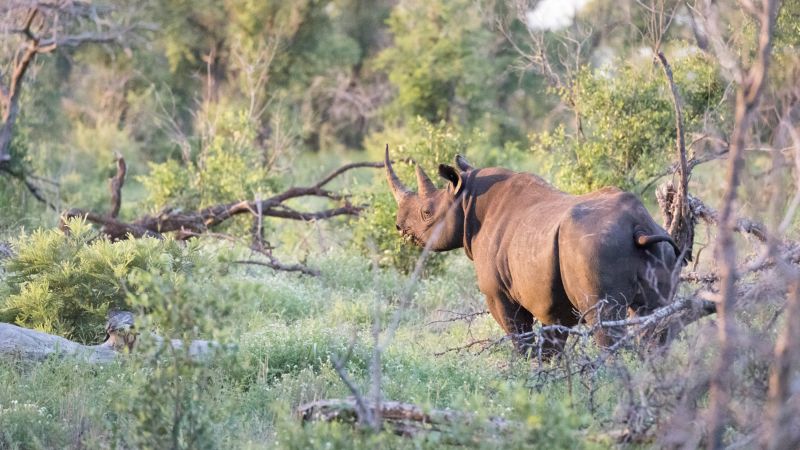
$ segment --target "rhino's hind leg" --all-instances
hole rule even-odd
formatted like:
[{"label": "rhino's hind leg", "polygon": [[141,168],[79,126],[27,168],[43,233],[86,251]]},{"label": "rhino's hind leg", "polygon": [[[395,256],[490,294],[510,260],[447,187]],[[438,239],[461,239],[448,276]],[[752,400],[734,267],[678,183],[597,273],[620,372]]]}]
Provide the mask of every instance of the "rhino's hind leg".
[{"label": "rhino's hind leg", "polygon": [[627,317],[628,309],[627,302],[619,301],[612,297],[608,297],[603,300],[598,302],[593,311],[589,312],[586,316],[587,323],[592,327],[596,327],[595,336],[595,340],[600,347],[606,348],[613,345],[624,335],[626,330],[621,327],[598,326],[598,320],[602,322],[623,320]]},{"label": "rhino's hind leg", "polygon": [[537,343],[539,336],[534,330],[535,317],[518,303],[502,295],[495,296],[487,296],[487,303],[491,314],[498,323],[511,338],[515,348],[519,353],[532,358],[541,358],[546,361],[560,354],[563,350],[568,334],[562,331],[548,331],[541,334],[541,341]]}]

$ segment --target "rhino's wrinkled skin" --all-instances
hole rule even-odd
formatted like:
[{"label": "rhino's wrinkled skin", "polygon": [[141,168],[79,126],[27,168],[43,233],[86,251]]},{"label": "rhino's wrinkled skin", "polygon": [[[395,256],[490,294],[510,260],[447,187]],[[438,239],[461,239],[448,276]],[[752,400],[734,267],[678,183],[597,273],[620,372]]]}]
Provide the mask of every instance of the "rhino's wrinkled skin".
[{"label": "rhino's wrinkled skin", "polygon": [[[446,189],[437,189],[421,168],[417,165],[418,194],[406,188],[393,171],[387,146],[385,157],[387,179],[398,205],[396,228],[420,246],[428,245],[433,251],[445,251],[463,247],[468,257],[473,260],[480,290],[486,297],[491,315],[511,336],[531,331],[535,319],[545,325],[558,324],[571,327],[584,320],[591,325],[601,320],[624,319],[629,313],[646,314],[665,304],[672,287],[672,273],[677,260],[674,243],[634,195],[612,187],[576,197],[559,191],[537,176],[498,168],[473,168],[460,156],[456,158],[456,167],[440,164],[439,173],[447,182]],[[549,333],[543,348],[544,356],[561,352],[567,333]],[[602,347],[612,344],[620,330],[601,328],[594,337]],[[515,338],[515,344],[520,351],[528,351],[532,338]]]}]

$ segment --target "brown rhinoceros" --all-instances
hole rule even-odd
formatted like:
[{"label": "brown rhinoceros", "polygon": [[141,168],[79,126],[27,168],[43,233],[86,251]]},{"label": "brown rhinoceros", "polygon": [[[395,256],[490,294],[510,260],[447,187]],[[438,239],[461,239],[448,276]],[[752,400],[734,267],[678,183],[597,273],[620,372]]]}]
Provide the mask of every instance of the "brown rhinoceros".
[{"label": "brown rhinoceros", "polygon": [[[544,324],[572,327],[583,320],[593,326],[599,320],[622,320],[628,313],[647,314],[666,303],[673,285],[673,272],[677,259],[677,248],[671,238],[653,219],[643,205],[633,194],[612,187],[577,196],[561,192],[536,175],[515,172],[502,168],[473,168],[460,156],[456,156],[456,167],[440,164],[439,173],[447,182],[445,189],[437,189],[420,166],[416,166],[418,194],[403,185],[392,168],[387,145],[385,159],[387,179],[398,206],[396,225],[401,234],[434,251],[445,251],[463,247],[467,256],[474,262],[479,289],[486,297],[490,313],[505,332],[511,335],[518,350],[528,352],[534,336],[533,327],[535,319]],[[545,357],[561,352],[568,334],[562,330],[547,333],[541,348]],[[601,346],[611,345],[622,330],[600,326],[594,337]]]}]

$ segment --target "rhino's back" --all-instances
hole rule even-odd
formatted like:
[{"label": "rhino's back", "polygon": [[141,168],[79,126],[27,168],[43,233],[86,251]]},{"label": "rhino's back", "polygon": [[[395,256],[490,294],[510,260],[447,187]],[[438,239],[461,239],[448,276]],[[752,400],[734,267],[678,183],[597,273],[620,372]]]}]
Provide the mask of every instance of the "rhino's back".
[{"label": "rhino's back", "polygon": [[497,183],[489,190],[482,213],[483,221],[480,231],[473,242],[473,253],[480,289],[488,295],[494,295],[497,291],[518,302],[543,323],[573,324],[575,317],[560,281],[557,237],[559,224],[575,202],[577,198],[556,190],[536,176],[525,174],[512,174],[501,183]]},{"label": "rhino's back", "polygon": [[600,298],[609,295],[628,299],[635,295],[643,250],[636,247],[633,237],[634,227],[642,226],[653,234],[663,232],[635,196],[615,188],[608,188],[581,196],[568,195],[554,189],[537,177],[515,174],[489,190],[483,224],[473,252],[479,284],[483,292],[489,295],[499,291],[519,303],[545,324],[558,323],[571,326],[577,322],[579,311],[586,311]]}]

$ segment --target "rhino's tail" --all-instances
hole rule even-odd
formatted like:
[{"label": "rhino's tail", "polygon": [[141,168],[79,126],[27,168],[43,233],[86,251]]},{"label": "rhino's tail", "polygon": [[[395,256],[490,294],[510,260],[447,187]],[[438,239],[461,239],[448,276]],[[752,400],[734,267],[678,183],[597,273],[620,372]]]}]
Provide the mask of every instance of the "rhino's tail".
[{"label": "rhino's tail", "polygon": [[674,249],[676,256],[680,256],[680,250],[672,238],[668,235],[663,234],[649,235],[642,230],[638,229],[634,231],[634,240],[637,246],[643,248],[649,247],[653,244],[661,242],[668,242]]}]

